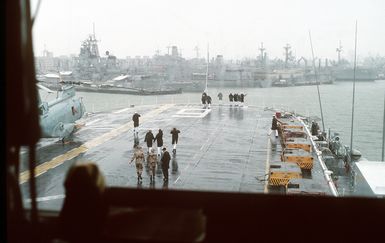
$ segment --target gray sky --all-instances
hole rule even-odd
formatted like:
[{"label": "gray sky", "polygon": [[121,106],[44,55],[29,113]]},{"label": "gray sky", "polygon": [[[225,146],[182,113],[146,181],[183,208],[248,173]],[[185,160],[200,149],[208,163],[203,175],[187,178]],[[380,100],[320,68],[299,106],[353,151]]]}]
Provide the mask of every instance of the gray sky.
[{"label": "gray sky", "polygon": [[[99,47],[101,54],[108,50],[119,58],[148,55],[152,56],[158,48],[162,54],[167,53],[166,46],[176,45],[182,49],[183,57],[195,57],[194,47],[198,44],[201,50],[201,56],[205,55],[207,42],[209,42],[211,56],[222,54],[225,59],[257,56],[259,42],[263,42],[270,57],[283,57],[283,47],[287,42],[291,45],[296,56],[310,57],[311,53],[308,34],[310,28],[316,56],[336,59],[336,48],[340,39],[344,49],[343,56],[349,59],[353,57],[355,20],[358,19],[358,56],[365,56],[369,54],[385,56],[385,0],[271,0],[267,1],[247,0],[100,0],[43,0],[33,30],[35,55],[40,56],[45,46],[56,55],[79,54],[81,42],[92,32],[92,23],[95,22],[97,39],[101,40]],[[31,0],[33,13],[38,0]]]}]

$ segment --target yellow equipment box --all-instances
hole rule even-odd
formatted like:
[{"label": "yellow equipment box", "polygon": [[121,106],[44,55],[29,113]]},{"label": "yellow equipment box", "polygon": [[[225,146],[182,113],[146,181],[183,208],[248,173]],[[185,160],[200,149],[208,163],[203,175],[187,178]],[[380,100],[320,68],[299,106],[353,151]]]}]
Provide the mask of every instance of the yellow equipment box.
[{"label": "yellow equipment box", "polygon": [[303,132],[304,128],[302,124],[294,125],[296,124],[285,124],[287,125],[282,125],[283,129],[289,129],[293,128],[302,130]]},{"label": "yellow equipment box", "polygon": [[284,142],[285,148],[294,149],[302,149],[308,152],[311,152],[311,148],[312,148],[311,144],[309,140],[304,138],[299,138],[294,137],[290,138],[286,138]]},{"label": "yellow equipment box", "polygon": [[270,165],[270,169],[268,183],[269,186],[282,186],[287,187],[291,179],[300,178],[302,178],[301,169],[295,164],[290,163],[274,162],[276,163]]},{"label": "yellow equipment box", "polygon": [[313,159],[312,155],[308,152],[302,149],[291,149],[285,148],[287,149],[284,149],[281,156],[281,160],[285,162],[287,162],[296,163],[301,169],[305,169],[310,170],[313,168]]}]

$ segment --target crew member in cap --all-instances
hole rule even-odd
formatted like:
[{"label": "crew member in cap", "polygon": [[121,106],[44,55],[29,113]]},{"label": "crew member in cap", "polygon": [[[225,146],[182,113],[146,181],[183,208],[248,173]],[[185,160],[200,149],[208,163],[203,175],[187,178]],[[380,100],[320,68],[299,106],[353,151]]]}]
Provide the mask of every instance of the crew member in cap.
[{"label": "crew member in cap", "polygon": [[171,158],[169,153],[166,149],[166,147],[163,147],[163,155],[161,159],[162,173],[163,171],[164,179],[162,180],[167,181],[168,181],[168,172],[170,160]]}]

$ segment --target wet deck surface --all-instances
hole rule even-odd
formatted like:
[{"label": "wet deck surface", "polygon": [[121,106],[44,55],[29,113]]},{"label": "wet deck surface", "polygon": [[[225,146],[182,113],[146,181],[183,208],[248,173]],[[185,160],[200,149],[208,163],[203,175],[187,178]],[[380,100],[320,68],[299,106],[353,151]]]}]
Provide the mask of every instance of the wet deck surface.
[{"label": "wet deck surface", "polygon": [[[38,148],[37,186],[40,207],[60,208],[64,193],[63,182],[68,169],[75,161],[91,161],[97,163],[105,177],[108,186],[134,187],[142,188],[225,191],[255,193],[262,193],[266,191],[265,180],[269,162],[279,161],[281,146],[279,140],[272,135],[268,136],[273,112],[256,107],[214,106],[209,110],[203,110],[200,105],[153,105],[128,108],[108,113],[95,113],[89,115],[82,121],[86,124],[73,135],[73,140],[68,144],[63,144],[46,139]],[[172,156],[170,163],[168,183],[164,183],[161,168],[157,165],[155,184],[150,183],[148,167],[145,166],[142,183],[138,184],[135,165],[129,163],[133,153],[133,124],[131,117],[136,110],[141,115],[139,135],[141,147],[145,148],[144,137],[149,128],[155,136],[159,128],[163,130],[163,135],[164,144]],[[24,198],[29,198],[28,189],[28,174],[25,160],[21,169],[22,173],[20,177]],[[320,165],[315,161],[311,179],[324,188],[326,183],[323,177]],[[176,155],[172,155],[171,135],[170,131],[174,126],[181,131],[178,142]]]}]

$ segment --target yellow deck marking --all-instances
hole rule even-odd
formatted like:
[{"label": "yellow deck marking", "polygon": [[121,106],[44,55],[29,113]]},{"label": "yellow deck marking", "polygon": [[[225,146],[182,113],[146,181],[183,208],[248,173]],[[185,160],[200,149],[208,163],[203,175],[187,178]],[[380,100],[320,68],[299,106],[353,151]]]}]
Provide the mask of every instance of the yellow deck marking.
[{"label": "yellow deck marking", "polygon": [[[134,126],[131,121],[123,125],[87,142],[82,145],[54,158],[51,160],[43,163],[35,167],[35,178],[42,174],[46,172],[50,169],[54,168],[66,161],[74,158],[90,149],[108,141],[127,131]],[[157,109],[151,111],[144,115],[141,120],[142,123],[154,116],[159,114],[175,105],[173,104],[166,104],[168,105],[163,105]],[[20,185],[26,182],[30,179],[29,170],[20,173],[19,177]]]},{"label": "yellow deck marking", "polygon": [[[265,174],[265,179],[267,174],[268,176],[269,171],[269,167],[271,152],[271,145],[270,136],[267,141],[267,150],[266,163]],[[267,194],[268,192],[268,180],[265,180],[265,182],[264,193]]]}]

